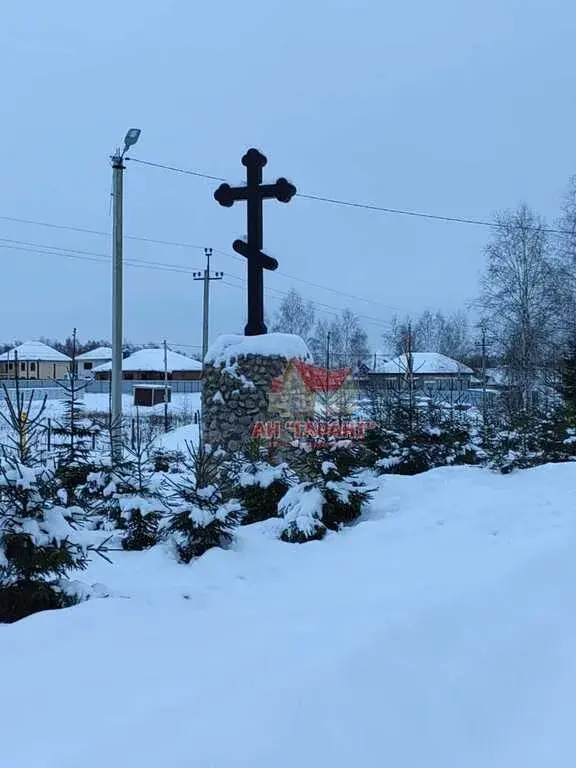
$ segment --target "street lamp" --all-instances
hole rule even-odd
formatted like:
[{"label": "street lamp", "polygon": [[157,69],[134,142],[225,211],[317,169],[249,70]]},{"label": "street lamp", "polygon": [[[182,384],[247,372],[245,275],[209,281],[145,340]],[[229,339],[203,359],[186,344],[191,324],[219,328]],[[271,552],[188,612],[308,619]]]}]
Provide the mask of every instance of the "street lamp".
[{"label": "street lamp", "polygon": [[141,129],[133,128],[128,130],[124,140],[124,149],[122,154],[124,155],[129,148],[137,143],[138,140],[141,133]]},{"label": "street lamp", "polygon": [[111,377],[111,440],[112,460],[114,464],[119,463],[122,459],[122,373],[123,301],[123,268],[122,257],[123,235],[123,184],[124,158],[128,149],[136,144],[141,133],[140,129],[133,128],[128,130],[124,139],[124,148],[121,152],[119,147],[111,158],[113,173],[113,245],[112,263],[113,267],[112,282],[112,354]]}]

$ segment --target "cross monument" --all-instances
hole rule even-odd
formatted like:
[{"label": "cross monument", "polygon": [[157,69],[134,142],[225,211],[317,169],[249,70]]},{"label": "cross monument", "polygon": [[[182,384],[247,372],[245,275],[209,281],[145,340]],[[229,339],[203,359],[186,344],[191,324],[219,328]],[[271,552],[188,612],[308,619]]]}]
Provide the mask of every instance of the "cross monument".
[{"label": "cross monument", "polygon": [[296,193],[296,188],[284,178],[280,178],[273,184],[262,184],[262,169],[267,163],[267,158],[256,149],[252,148],[242,157],[242,163],[246,168],[247,184],[243,187],[232,187],[226,183],[221,184],[214,194],[215,199],[223,206],[230,207],[237,201],[247,201],[247,240],[235,240],[232,247],[238,253],[245,257],[248,263],[248,318],[244,333],[247,336],[266,334],[267,330],[264,320],[263,289],[263,269],[276,270],[278,266],[277,260],[263,253],[263,199],[274,199],[287,204]]}]

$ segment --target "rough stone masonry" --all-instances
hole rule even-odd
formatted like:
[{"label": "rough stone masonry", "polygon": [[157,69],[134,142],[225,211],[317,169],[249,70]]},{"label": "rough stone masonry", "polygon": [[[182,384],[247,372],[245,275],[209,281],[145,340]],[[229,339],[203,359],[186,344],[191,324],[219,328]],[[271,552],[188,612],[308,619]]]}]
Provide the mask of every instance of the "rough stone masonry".
[{"label": "rough stone masonry", "polygon": [[237,450],[250,439],[253,425],[259,422],[266,422],[269,418],[269,395],[272,389],[272,381],[283,374],[292,359],[311,361],[311,355],[304,341],[298,335],[273,333],[259,336],[221,336],[206,355],[203,377],[202,394],[202,418],[204,443],[231,451]]}]

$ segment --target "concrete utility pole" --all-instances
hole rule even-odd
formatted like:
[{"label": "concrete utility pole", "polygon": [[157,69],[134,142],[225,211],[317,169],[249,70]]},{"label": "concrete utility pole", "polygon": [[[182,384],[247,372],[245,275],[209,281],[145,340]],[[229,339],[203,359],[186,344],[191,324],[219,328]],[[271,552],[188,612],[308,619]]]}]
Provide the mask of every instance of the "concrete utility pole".
[{"label": "concrete utility pole", "polygon": [[489,342],[487,338],[487,332],[485,326],[482,326],[481,331],[481,340],[475,344],[481,351],[482,389],[482,413],[484,429],[486,429],[487,401],[487,387],[486,374],[487,352],[487,347]]},{"label": "concrete utility pole", "polygon": [[413,334],[411,321],[408,325],[405,349],[406,359],[406,372],[408,384],[409,398],[409,417],[410,433],[412,433],[414,422],[414,369],[413,346]]},{"label": "concrete utility pole", "polygon": [[164,429],[167,434],[168,430],[169,426],[168,421],[168,375],[167,352],[167,342],[165,339],[163,343],[164,357]]},{"label": "concrete utility pole", "polygon": [[113,224],[112,243],[113,247],[112,262],[113,266],[112,285],[112,348],[111,393],[111,439],[112,459],[113,465],[121,462],[123,454],[122,447],[122,367],[123,311],[123,185],[124,158],[127,150],[137,142],[140,135],[140,129],[130,129],[127,133],[124,140],[124,147],[122,151],[118,148],[111,158],[113,173]]},{"label": "concrete utility pole", "polygon": [[209,332],[209,303],[210,295],[209,291],[210,281],[215,280],[221,280],[224,274],[223,272],[215,272],[212,276],[210,272],[210,262],[212,254],[212,248],[205,248],[204,251],[206,258],[206,269],[202,272],[194,272],[193,275],[194,280],[200,280],[204,282],[203,299],[203,325],[202,348],[202,361],[203,365],[206,356],[208,348]]}]

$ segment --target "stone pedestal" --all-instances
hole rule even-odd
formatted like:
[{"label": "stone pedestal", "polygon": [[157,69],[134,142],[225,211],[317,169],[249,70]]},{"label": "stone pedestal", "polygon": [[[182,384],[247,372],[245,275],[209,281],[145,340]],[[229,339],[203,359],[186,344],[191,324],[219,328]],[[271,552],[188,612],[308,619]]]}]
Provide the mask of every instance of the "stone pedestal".
[{"label": "stone pedestal", "polygon": [[[277,427],[280,423],[280,412],[275,404],[282,389],[283,378],[295,361],[311,362],[311,356],[305,343],[300,337],[289,334],[268,334],[260,336],[223,336],[218,339],[206,355],[202,389],[202,413],[203,437],[205,444],[231,451],[235,450],[255,436],[273,438]],[[312,418],[313,412],[300,402],[297,406],[302,412],[293,414],[291,418]],[[291,416],[290,407],[284,407],[284,416]]]}]

